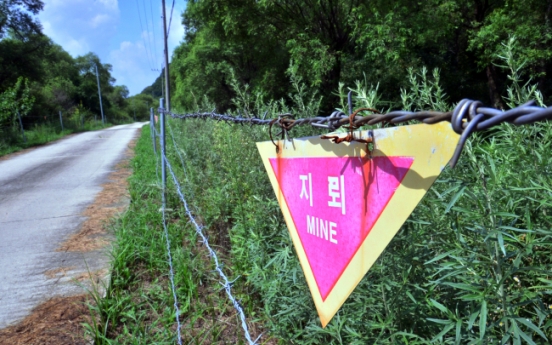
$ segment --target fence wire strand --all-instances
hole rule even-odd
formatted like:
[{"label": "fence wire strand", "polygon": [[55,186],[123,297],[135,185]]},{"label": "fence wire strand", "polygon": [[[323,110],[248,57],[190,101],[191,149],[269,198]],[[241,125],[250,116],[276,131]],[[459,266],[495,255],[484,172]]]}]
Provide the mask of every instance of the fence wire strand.
[{"label": "fence wire strand", "polygon": [[[158,163],[160,162],[159,155],[161,154],[157,154],[157,150],[154,154],[155,154],[156,160],[156,178],[158,182],[160,181],[159,174],[159,168],[160,164]],[[151,127],[154,133],[153,140],[154,140],[153,144],[155,148],[156,143],[156,139],[157,141],[160,137],[155,125],[154,123]]]},{"label": "fence wire strand", "polygon": [[246,318],[242,308],[236,299],[232,294],[231,289],[231,283],[222,270],[222,267],[215,252],[210,246],[207,238],[204,234],[201,227],[195,219],[182,192],[181,187],[171,166],[166,156],[162,156],[170,174],[176,187],[177,193],[184,206],[187,215],[191,222],[194,226],[197,234],[201,237],[201,242],[204,244],[215,263],[215,268],[219,275],[223,281],[222,285],[228,297],[239,315],[241,321],[241,325],[244,331],[247,342],[251,345],[255,345],[258,339],[254,341],[251,338],[246,321]]},{"label": "fence wire strand", "polygon": [[[181,329],[180,316],[180,309],[179,309],[175,283],[174,280],[174,272],[170,241],[167,223],[166,218],[166,195],[163,189],[162,196],[162,214],[163,226],[166,243],[167,254],[169,266],[169,276],[173,298],[175,311],[175,317],[177,325],[177,341],[179,345],[182,345]],[[163,151],[159,149],[159,154],[156,154],[156,177],[159,182],[159,175],[158,171],[160,161],[159,156],[161,156],[161,162],[164,158]],[[154,124],[153,129],[157,135],[157,130]]]},{"label": "fence wire strand", "polygon": [[[174,303],[175,313],[175,317],[177,325],[177,340],[179,345],[182,345],[181,329],[180,316],[180,310],[178,304],[178,302],[175,285],[174,278],[173,262],[172,257],[170,246],[170,242],[167,224],[166,219],[165,206],[165,200],[163,202],[162,214],[163,216],[163,225],[166,241],[167,253],[169,265],[169,275],[173,297]],[[163,195],[163,200],[165,198]]]},{"label": "fence wire strand", "polygon": [[[182,158],[181,150],[179,150],[178,146],[177,146],[175,138],[172,127],[170,123],[172,121],[166,121],[167,126],[168,126],[173,145],[176,152],[178,156],[183,170],[184,176],[189,185],[190,184],[183,157]],[[190,192],[191,197],[193,198],[193,193]]]},{"label": "fence wire strand", "polygon": [[[218,114],[214,112],[201,112],[182,114],[176,114],[162,109],[158,111],[164,112],[173,118],[185,120],[190,118],[203,119],[209,119],[245,125],[253,125],[276,126],[282,128],[280,134],[287,134],[294,126],[308,125],[333,131],[346,125],[350,129],[357,129],[365,125],[369,126],[384,123],[398,124],[413,121],[419,121],[426,124],[433,124],[445,121],[450,122],[454,131],[461,136],[450,164],[453,168],[457,163],[466,141],[473,132],[486,130],[505,122],[517,125],[523,125],[552,119],[552,107],[543,107],[535,106],[535,102],[531,101],[507,111],[482,106],[482,102],[464,99],[457,104],[453,111],[444,112],[436,111],[420,111],[416,112],[404,111],[394,111],[384,114],[375,114],[373,109],[360,109],[348,115],[340,111],[334,111],[330,116],[324,117],[318,116],[307,118],[295,118],[289,113],[279,114],[273,119],[260,118],[255,116],[247,117]],[[359,114],[363,112],[372,112],[364,116]]]}]

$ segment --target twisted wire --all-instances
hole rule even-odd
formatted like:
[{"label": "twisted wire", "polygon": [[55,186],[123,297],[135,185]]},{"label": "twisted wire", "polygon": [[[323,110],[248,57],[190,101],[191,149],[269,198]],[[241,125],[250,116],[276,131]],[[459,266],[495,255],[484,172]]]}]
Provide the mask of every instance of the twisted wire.
[{"label": "twisted wire", "polygon": [[[186,169],[185,162],[184,164],[184,159],[176,143],[175,137],[172,128],[171,121],[166,121],[167,127],[169,128],[169,132],[171,137],[174,148],[179,158],[187,183],[190,184],[190,183]],[[192,198],[194,197],[193,193],[190,192]]]},{"label": "twisted wire", "polygon": [[201,240],[206,247],[210,255],[213,259],[215,263],[215,269],[219,274],[223,281],[222,285],[228,297],[239,315],[241,321],[241,325],[244,331],[247,342],[251,345],[255,345],[257,340],[253,341],[251,338],[246,321],[245,315],[241,306],[231,292],[231,283],[222,270],[222,267],[215,252],[210,246],[207,238],[204,234],[201,227],[197,222],[191,212],[182,192],[181,187],[169,162],[166,156],[162,156],[169,171],[177,190],[177,194],[179,195],[180,199],[184,206],[187,215],[194,226],[197,234],[201,237]]},{"label": "twisted wire", "polygon": [[172,290],[175,312],[175,317],[177,325],[177,340],[179,345],[182,345],[181,327],[180,318],[180,309],[179,309],[174,278],[173,262],[172,257],[170,246],[170,242],[167,224],[166,219],[165,206],[165,195],[163,192],[163,205],[162,209],[163,225],[166,240],[166,244],[169,266],[169,276]]},{"label": "twisted wire", "polygon": [[384,123],[397,124],[415,120],[427,124],[433,124],[444,121],[450,122],[454,131],[461,136],[449,166],[454,168],[460,156],[466,141],[473,132],[486,130],[505,122],[517,125],[523,125],[552,119],[552,107],[543,107],[535,106],[534,100],[507,111],[486,107],[479,101],[463,99],[457,105],[453,111],[444,112],[434,111],[422,111],[414,112],[398,110],[383,114],[371,114],[364,116],[358,114],[348,115],[340,111],[335,111],[328,117],[293,118],[292,114],[278,114],[276,118],[272,119],[260,118],[255,116],[247,117],[235,116],[224,114],[218,114],[214,112],[201,112],[182,114],[175,114],[159,108],[159,112],[164,112],[174,118],[185,120],[191,118],[209,119],[245,125],[258,125],[279,126],[284,133],[296,126],[308,125],[333,131],[343,126],[350,126],[356,128]]}]

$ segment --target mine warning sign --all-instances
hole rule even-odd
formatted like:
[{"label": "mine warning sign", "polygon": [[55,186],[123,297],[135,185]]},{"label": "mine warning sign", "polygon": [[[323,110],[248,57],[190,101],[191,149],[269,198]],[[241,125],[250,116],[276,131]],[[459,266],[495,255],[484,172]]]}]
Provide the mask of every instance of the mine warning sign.
[{"label": "mine warning sign", "polygon": [[277,197],[323,326],[325,327],[395,235],[451,158],[459,138],[448,122],[432,125],[423,124],[374,130],[369,135],[368,131],[355,132],[355,138],[367,139],[371,134],[374,146],[371,153],[366,152],[366,144],[357,142],[336,144],[318,137],[301,138],[277,142],[279,154],[271,141],[256,143]]}]

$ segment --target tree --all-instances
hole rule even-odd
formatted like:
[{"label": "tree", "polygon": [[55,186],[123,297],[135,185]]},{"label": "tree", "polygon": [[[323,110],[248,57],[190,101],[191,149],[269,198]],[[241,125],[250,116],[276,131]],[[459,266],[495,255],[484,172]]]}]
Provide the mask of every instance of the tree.
[{"label": "tree", "polygon": [[503,107],[502,97],[508,83],[507,71],[496,67],[497,53],[512,33],[518,38],[518,58],[525,62],[528,76],[536,79],[544,96],[552,89],[552,80],[548,77],[552,67],[552,0],[433,0],[421,1],[399,0],[341,0],[239,0],[195,0],[189,2],[182,19],[186,29],[185,41],[174,51],[170,82],[175,84],[173,104],[189,108],[205,96],[215,103],[220,111],[234,107],[231,100],[235,95],[231,82],[233,75],[241,85],[248,85],[252,93],[259,93],[270,99],[285,98],[289,89],[286,73],[289,65],[294,66],[294,72],[324,97],[323,113],[327,113],[340,104],[335,94],[340,81],[349,87],[360,79],[378,85],[390,107],[400,106],[400,89],[408,86],[408,69],[419,71],[424,67],[430,70],[439,69],[443,87],[453,103],[463,98],[479,99],[497,107]]},{"label": "tree", "polygon": [[33,34],[40,34],[42,28],[37,19],[32,17],[31,14],[36,15],[43,9],[44,5],[41,0],[0,0],[0,39],[4,37],[8,31],[10,32],[19,39],[24,40],[29,36]]},{"label": "tree", "polygon": [[479,54],[478,62],[479,66],[489,66],[497,60],[497,52],[501,51],[501,45],[515,35],[516,39],[518,65],[523,60],[526,64],[529,76],[538,80],[538,85],[542,89],[552,84],[546,77],[552,61],[552,25],[551,21],[552,11],[552,0],[507,0],[503,6],[495,8],[486,18],[482,27],[470,37],[469,49]]},{"label": "tree", "polygon": [[337,88],[341,78],[344,56],[353,53],[355,49],[353,36],[355,19],[359,13],[364,13],[365,1],[357,0],[345,0],[341,1],[325,0],[263,0],[261,2],[267,14],[267,20],[276,28],[275,32],[281,40],[284,40],[294,62],[300,71],[304,71],[305,78],[311,85],[319,87],[321,94],[325,96],[326,111],[334,109],[337,100],[331,95]]},{"label": "tree", "polygon": [[285,96],[287,90],[285,72],[289,62],[289,57],[283,43],[278,40],[274,27],[266,21],[266,16],[258,2],[253,0],[234,1],[230,0],[207,0],[203,1],[189,1],[183,17],[183,24],[186,28],[185,42],[175,50],[170,72],[175,84],[175,105],[193,105],[195,101],[205,95],[216,103],[221,110],[232,107],[231,99],[234,95],[230,83],[232,73],[240,83],[249,85],[252,90],[260,90],[277,97]]},{"label": "tree", "polygon": [[158,105],[158,99],[154,99],[150,94],[144,94],[143,93],[127,98],[128,107],[127,105],[127,111],[130,115],[134,116],[136,113],[136,121],[149,121],[150,115],[150,107],[155,109]]},{"label": "tree", "polygon": [[8,122],[11,117],[14,122],[17,114],[24,116],[29,112],[33,105],[34,101],[34,97],[30,94],[30,90],[27,79],[20,77],[15,84],[15,85],[7,89],[7,90],[0,94],[0,124],[3,122]]},{"label": "tree", "polygon": [[99,74],[100,87],[102,95],[102,102],[104,114],[108,115],[112,108],[111,98],[104,96],[113,93],[115,80],[111,75],[112,66],[109,64],[102,64],[98,56],[92,52],[75,59],[76,66],[80,77],[77,86],[77,99],[87,109],[96,114],[101,114],[96,73],[96,66]]}]

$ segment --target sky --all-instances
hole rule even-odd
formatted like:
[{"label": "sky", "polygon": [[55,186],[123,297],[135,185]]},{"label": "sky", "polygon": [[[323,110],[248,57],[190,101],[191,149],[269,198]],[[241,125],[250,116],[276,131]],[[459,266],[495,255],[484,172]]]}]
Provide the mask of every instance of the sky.
[{"label": "sky", "polygon": [[[75,57],[92,52],[98,55],[102,63],[112,64],[111,74],[116,80],[115,85],[127,85],[131,96],[139,93],[146,87],[152,84],[159,74],[163,64],[162,7],[160,0],[44,0],[44,9],[38,16],[45,34]],[[175,48],[183,39],[184,29],[181,23],[181,14],[186,6],[184,0],[175,0],[168,41],[170,57]],[[166,12],[169,19],[173,1],[166,0]]]}]

